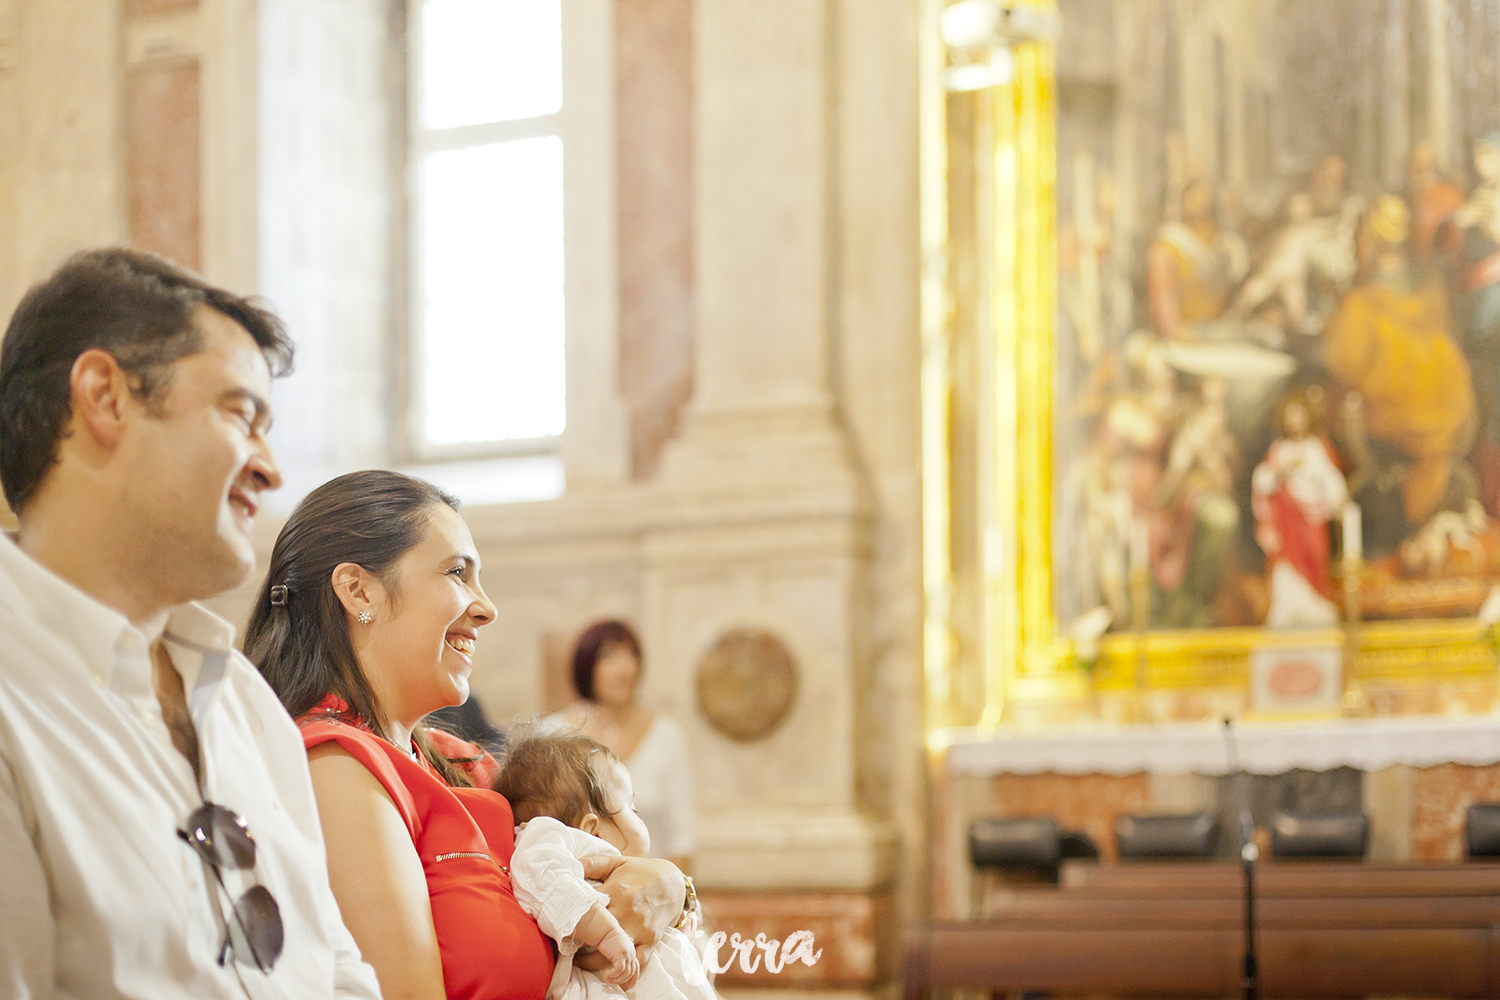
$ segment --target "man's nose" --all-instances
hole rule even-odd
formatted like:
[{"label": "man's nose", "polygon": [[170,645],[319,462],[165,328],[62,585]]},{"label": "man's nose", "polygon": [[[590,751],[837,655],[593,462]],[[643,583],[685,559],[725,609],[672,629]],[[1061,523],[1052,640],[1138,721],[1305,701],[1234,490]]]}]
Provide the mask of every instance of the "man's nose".
[{"label": "man's nose", "polygon": [[261,439],[247,464],[247,469],[262,491],[279,489],[283,482],[281,470],[268,441]]}]

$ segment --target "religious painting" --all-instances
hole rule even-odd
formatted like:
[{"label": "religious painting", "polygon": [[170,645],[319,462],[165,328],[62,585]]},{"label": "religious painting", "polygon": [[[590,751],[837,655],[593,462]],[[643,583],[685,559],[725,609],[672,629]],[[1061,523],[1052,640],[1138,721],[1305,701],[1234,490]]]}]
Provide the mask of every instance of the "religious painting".
[{"label": "religious painting", "polygon": [[1061,0],[1063,31],[1057,47],[1057,283],[1052,460],[1053,601],[1058,622],[1105,621],[1111,631],[1260,627],[1332,627],[1349,616],[1392,621],[1473,616],[1500,579],[1500,57],[1500,3],[1495,0]]}]

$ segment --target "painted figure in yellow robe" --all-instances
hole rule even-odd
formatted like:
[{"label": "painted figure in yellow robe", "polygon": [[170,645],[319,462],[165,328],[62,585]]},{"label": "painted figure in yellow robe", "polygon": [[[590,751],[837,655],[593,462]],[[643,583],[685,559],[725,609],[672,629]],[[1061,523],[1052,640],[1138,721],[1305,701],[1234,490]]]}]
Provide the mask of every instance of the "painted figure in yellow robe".
[{"label": "painted figure in yellow robe", "polygon": [[1324,359],[1332,377],[1361,397],[1366,434],[1373,445],[1395,451],[1404,470],[1399,477],[1400,506],[1407,530],[1418,528],[1445,505],[1461,509],[1465,498],[1450,496],[1450,488],[1474,437],[1476,406],[1469,365],[1451,334],[1445,293],[1439,281],[1419,273],[1407,260],[1405,245],[1409,228],[1409,212],[1401,198],[1382,194],[1368,211],[1357,241],[1361,275],[1324,332]]},{"label": "painted figure in yellow robe", "polygon": [[1207,181],[1196,180],[1189,183],[1181,196],[1181,220],[1164,223],[1147,251],[1147,295],[1151,317],[1161,337],[1174,341],[1197,341],[1202,336],[1202,326],[1222,317],[1230,301],[1230,294],[1248,271],[1248,255],[1238,234],[1220,228],[1216,217],[1214,189]]}]

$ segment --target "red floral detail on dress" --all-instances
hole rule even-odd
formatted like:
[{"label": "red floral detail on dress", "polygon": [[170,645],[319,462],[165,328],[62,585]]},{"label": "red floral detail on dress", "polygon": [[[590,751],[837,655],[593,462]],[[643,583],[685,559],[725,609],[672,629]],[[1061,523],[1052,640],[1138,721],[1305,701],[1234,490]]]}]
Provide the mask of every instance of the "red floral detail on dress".
[{"label": "red floral detail on dress", "polygon": [[[430,727],[422,727],[432,747],[453,765],[468,776],[475,787],[490,788],[499,772],[499,766],[491,754],[479,746],[445,731]],[[336,721],[384,739],[337,695],[330,692],[315,706],[297,719],[299,726],[305,726],[311,722]],[[404,748],[415,760],[432,770],[413,744]]]}]

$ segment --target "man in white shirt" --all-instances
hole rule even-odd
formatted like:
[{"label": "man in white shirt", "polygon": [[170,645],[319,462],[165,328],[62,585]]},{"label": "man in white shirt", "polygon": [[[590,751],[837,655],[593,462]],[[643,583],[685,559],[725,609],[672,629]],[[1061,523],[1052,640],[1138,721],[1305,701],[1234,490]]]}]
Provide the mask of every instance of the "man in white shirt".
[{"label": "man in white shirt", "polygon": [[0,482],[21,526],[14,538],[0,538],[0,998],[379,998],[379,986],[344,926],[329,887],[323,841],[299,733],[262,677],[232,646],[233,629],[193,602],[239,585],[254,570],[253,519],[263,493],[281,484],[268,441],[270,379],[289,368],[292,348],[275,316],[153,256],[123,249],[79,254],[21,300],[0,347]]}]

